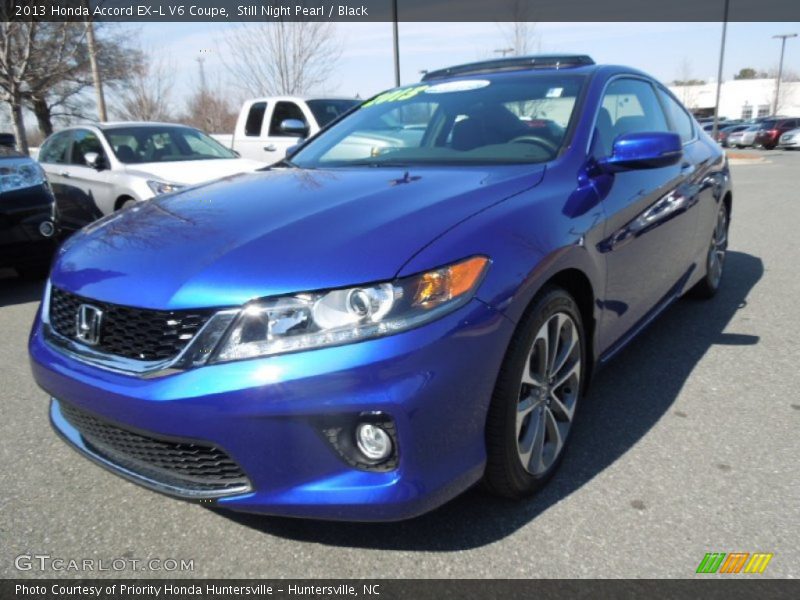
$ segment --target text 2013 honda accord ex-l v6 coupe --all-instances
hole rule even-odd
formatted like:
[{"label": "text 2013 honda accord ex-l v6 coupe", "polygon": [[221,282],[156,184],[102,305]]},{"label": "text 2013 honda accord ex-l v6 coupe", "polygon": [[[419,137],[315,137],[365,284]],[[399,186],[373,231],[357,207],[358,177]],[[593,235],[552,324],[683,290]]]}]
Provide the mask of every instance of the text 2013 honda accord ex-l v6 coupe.
[{"label": "text 2013 honda accord ex-l v6 coupe", "polygon": [[408,518],[438,506],[481,480],[498,494],[520,498],[540,488],[559,465],[592,370],[610,357],[663,308],[690,289],[709,297],[718,289],[723,267],[732,195],[725,156],[664,87],[638,70],[596,65],[586,56],[517,58],[450,68],[428,74],[422,82],[376,96],[307,142],[280,166],[163,196],[112,215],[72,236],[56,258],[29,344],[35,378],[51,397],[50,416],[57,433],[82,454],[130,480],[165,493],[236,510],[325,519],[388,520]]}]

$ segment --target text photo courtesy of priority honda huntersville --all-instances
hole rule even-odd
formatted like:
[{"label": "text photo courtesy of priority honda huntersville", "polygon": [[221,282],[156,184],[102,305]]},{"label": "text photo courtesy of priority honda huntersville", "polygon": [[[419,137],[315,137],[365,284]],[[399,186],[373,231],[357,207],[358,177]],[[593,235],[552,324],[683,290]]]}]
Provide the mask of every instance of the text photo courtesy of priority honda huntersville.
[{"label": "text photo courtesy of priority honda huntersville", "polygon": [[[434,509],[479,482],[498,495],[520,499],[540,489],[560,465],[592,374],[677,298],[688,294],[711,299],[721,284],[733,194],[726,155],[664,85],[638,70],[597,64],[585,54],[500,59],[429,71],[419,83],[387,91],[346,110],[275,164],[136,202],[80,230],[59,248],[30,337],[29,351],[35,380],[51,397],[50,417],[55,431],[79,453],[127,479],[162,493],[238,511],[335,520],[374,521],[406,519]],[[93,135],[137,137],[137,132],[107,127]]]}]

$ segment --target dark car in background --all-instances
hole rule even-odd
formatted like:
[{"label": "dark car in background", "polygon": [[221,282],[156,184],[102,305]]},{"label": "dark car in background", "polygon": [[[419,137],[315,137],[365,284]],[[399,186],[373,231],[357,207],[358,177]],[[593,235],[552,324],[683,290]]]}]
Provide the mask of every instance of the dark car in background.
[{"label": "dark car in background", "polygon": [[12,267],[23,277],[37,277],[46,275],[56,244],[56,235],[58,231],[58,218],[55,200],[43,171],[36,161],[0,144],[0,267]]},{"label": "dark car in background", "polygon": [[12,148],[12,149],[16,147],[16,139],[14,134],[5,132],[0,132],[0,146],[5,147]]},{"label": "dark car in background", "polygon": [[800,118],[775,118],[761,121],[760,128],[755,137],[755,145],[759,145],[766,149],[772,150],[777,146],[780,139],[783,134],[793,129],[800,127]]}]

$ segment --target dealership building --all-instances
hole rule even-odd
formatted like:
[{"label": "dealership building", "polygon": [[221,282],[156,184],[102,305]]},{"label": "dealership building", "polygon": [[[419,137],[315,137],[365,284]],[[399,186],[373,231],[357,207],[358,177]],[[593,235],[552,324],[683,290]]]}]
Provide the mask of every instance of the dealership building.
[{"label": "dealership building", "polygon": [[[746,119],[772,115],[775,100],[776,78],[765,78],[763,79],[747,79],[726,81],[721,85],[719,116],[730,119]],[[700,85],[668,86],[677,98],[698,117],[713,116],[717,85],[715,81]],[[777,114],[787,116],[800,116],[800,82],[792,82],[782,81],[780,85]]]}]

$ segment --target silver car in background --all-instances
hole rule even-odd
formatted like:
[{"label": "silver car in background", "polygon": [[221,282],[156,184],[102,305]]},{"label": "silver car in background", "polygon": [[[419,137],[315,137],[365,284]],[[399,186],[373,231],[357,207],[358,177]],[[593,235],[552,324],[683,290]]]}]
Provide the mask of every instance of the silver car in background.
[{"label": "silver car in background", "polygon": [[779,138],[778,147],[788,150],[791,149],[800,148],[800,128],[796,128],[798,129],[793,129],[786,132]]},{"label": "silver car in background", "polygon": [[727,143],[729,147],[740,148],[750,147],[754,145],[756,134],[760,130],[760,125],[756,124],[742,131],[734,132],[728,136]]}]

